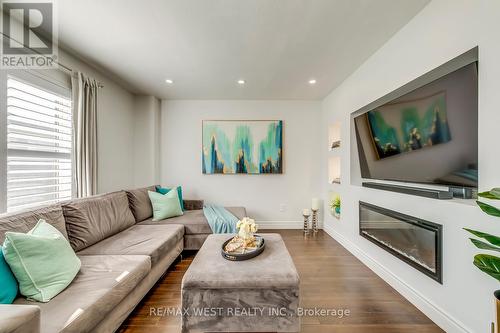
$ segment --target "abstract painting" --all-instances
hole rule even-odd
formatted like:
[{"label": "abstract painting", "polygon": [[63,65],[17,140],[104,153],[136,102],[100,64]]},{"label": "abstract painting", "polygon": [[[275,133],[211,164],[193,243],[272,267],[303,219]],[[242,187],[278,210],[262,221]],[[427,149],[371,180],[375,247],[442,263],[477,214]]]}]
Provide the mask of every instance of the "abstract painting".
[{"label": "abstract painting", "polygon": [[445,143],[451,140],[451,136],[447,118],[446,95],[443,91],[434,95],[409,101],[404,101],[386,104],[374,110],[367,113],[367,119],[371,133],[374,147],[378,159],[381,159],[400,154],[404,152],[410,152],[438,144]]},{"label": "abstract painting", "polygon": [[283,120],[207,120],[202,123],[202,170],[203,174],[283,174]]}]

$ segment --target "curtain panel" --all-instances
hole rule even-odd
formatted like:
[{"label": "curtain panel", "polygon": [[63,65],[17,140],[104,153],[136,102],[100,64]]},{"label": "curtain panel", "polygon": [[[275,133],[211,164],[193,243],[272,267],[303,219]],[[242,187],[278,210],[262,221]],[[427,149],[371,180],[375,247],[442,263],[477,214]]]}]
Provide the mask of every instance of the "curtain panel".
[{"label": "curtain panel", "polygon": [[99,83],[94,79],[86,76],[80,72],[76,72],[72,78],[73,104],[73,148],[74,182],[75,188],[74,195],[79,198],[97,194],[97,180],[98,176],[97,163],[97,117],[98,97]]}]

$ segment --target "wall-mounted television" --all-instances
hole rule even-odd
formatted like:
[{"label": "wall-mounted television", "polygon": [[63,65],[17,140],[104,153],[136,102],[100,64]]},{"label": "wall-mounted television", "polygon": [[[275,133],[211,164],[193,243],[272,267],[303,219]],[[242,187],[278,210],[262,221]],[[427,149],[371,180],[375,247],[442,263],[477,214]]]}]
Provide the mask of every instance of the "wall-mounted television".
[{"label": "wall-mounted television", "polygon": [[[354,119],[362,179],[371,179],[477,188],[478,178],[478,61],[464,61],[463,56],[458,69],[455,61],[451,71],[444,66],[433,71],[405,86],[405,94],[395,93],[396,97],[368,107],[357,115]],[[433,80],[422,85],[417,82]],[[471,59],[470,55],[464,59]]]}]

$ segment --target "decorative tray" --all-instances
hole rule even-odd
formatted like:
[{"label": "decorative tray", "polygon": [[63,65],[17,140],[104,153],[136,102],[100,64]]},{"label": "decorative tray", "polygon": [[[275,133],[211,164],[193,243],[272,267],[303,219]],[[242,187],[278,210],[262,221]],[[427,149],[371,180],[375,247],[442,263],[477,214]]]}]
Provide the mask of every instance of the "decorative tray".
[{"label": "decorative tray", "polygon": [[265,247],[265,243],[264,238],[258,235],[253,235],[256,239],[257,246],[254,248],[249,248],[242,250],[237,250],[232,252],[228,252],[225,250],[226,246],[233,238],[228,239],[222,244],[221,253],[224,258],[231,261],[240,261],[247,260],[253,258],[257,256],[263,252]]}]

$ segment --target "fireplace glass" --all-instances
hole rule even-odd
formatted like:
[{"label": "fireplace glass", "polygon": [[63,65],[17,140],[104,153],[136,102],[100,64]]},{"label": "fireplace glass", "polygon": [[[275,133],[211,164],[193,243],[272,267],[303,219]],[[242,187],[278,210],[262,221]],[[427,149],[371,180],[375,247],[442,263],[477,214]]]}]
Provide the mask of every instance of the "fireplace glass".
[{"label": "fireplace glass", "polygon": [[359,207],[359,220],[360,235],[369,240],[430,277],[442,284],[441,257],[442,226],[437,224],[366,203],[360,202]]}]

